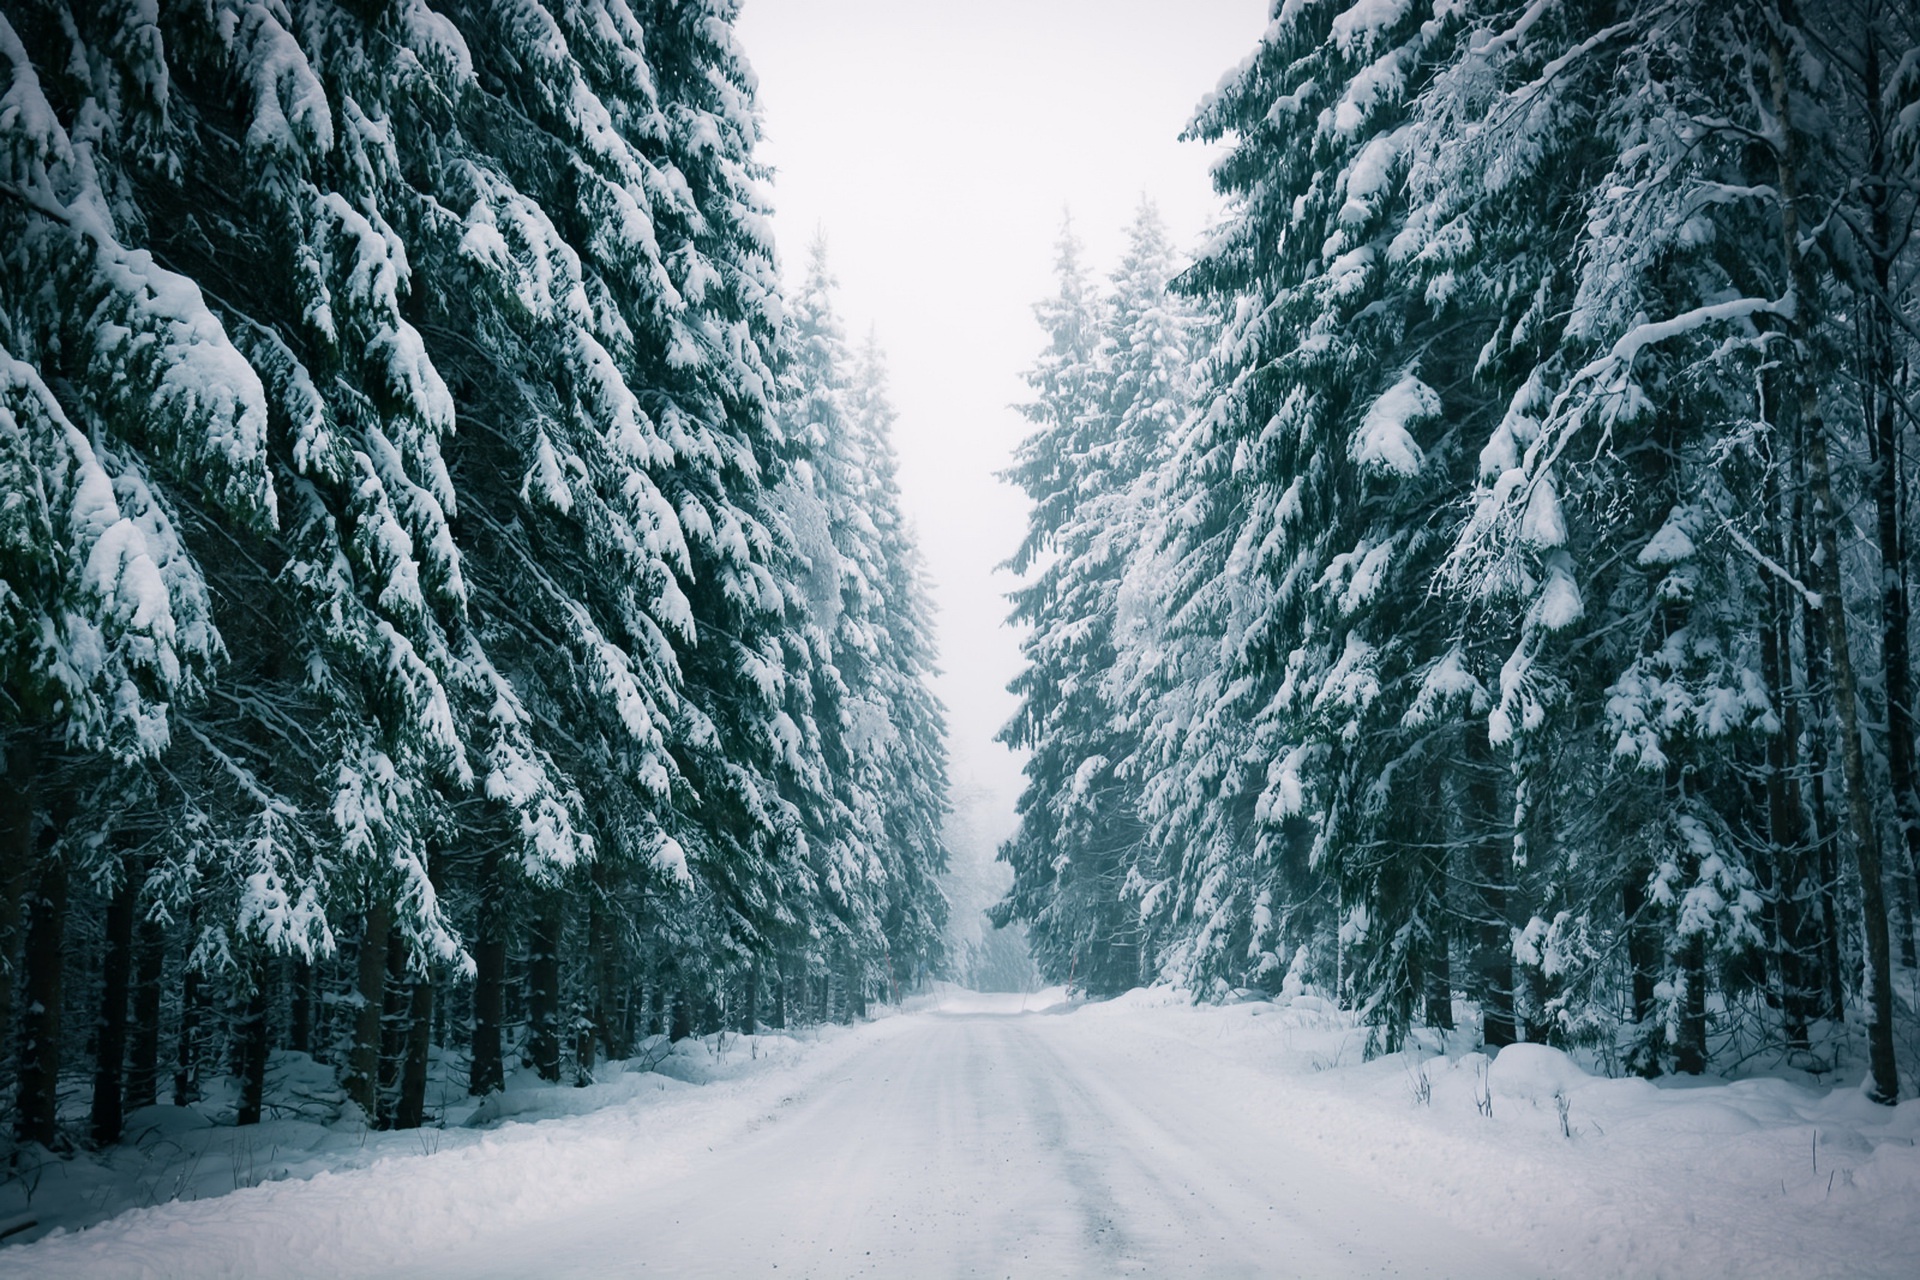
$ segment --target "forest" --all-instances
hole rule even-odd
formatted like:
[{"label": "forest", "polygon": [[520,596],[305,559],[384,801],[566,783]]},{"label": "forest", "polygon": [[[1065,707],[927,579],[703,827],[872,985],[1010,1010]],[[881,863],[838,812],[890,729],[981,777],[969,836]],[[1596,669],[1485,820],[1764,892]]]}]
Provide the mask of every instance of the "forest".
[{"label": "forest", "polygon": [[770,235],[753,84],[723,0],[587,4],[23,0],[0,13],[0,1008],[14,1139],[57,1149],[113,1143],[135,1108],[195,1102],[215,1077],[239,1080],[234,1123],[259,1121],[268,1056],[286,1049],[327,1063],[366,1124],[421,1126],[430,1055],[456,1052],[477,1095],[521,1067],[582,1083],[645,1037],[848,1018],[921,983],[942,963],[945,749],[921,563],[899,500],[884,356],[845,337],[823,251],[795,290],[783,290]]},{"label": "forest", "polygon": [[1142,211],[1120,265],[1102,282],[1063,236],[1055,291],[1036,311],[1049,342],[1029,373],[1031,434],[1008,474],[1033,501],[1014,616],[1029,627],[1010,742],[1030,751],[1018,833],[1002,850],[1018,878],[995,918],[1025,921],[1047,978],[1106,994],[1163,981],[1205,998],[1322,989],[1368,1022],[1375,1053],[1470,1016],[1490,1050],[1520,1040],[1585,1050],[1616,1074],[1696,1073],[1763,1059],[1814,1074],[1866,1067],[1870,1097],[1891,1104],[1911,1069],[1920,801],[1915,765],[1914,506],[1920,478],[1916,202],[1920,195],[1920,12],[1881,0],[1281,0],[1259,45],[1195,114],[1187,134],[1219,149],[1213,172],[1228,211],[1188,264]]},{"label": "forest", "polygon": [[[580,1085],[648,1040],[851,1021],[950,976],[948,747],[929,585],[902,490],[882,347],[849,338],[824,242],[783,285],[754,75],[723,0],[12,0],[0,12],[0,1067],[15,1153],[111,1147],[132,1111],[235,1084],[232,1124],[260,1122],[269,1063],[305,1054],[371,1127],[430,1126],[430,1070],[487,1096],[520,1071]],[[1109,272],[1064,228],[1009,480],[1031,501],[1011,602],[1024,660],[1003,741],[1026,760],[998,927],[1022,926],[1044,978],[1096,998],[1152,984],[1215,1004],[1315,991],[1362,1023],[1375,1056],[1439,1029],[1581,1051],[1612,1075],[1694,1075],[1762,1060],[1818,1080],[1864,1069],[1869,1097],[1893,1104],[1915,1068],[1920,872],[1914,516],[1920,485],[1920,12],[1895,0],[1276,0],[1265,36],[1192,115],[1187,138],[1212,149],[1221,215],[1197,249],[1177,244],[1145,200]]]}]

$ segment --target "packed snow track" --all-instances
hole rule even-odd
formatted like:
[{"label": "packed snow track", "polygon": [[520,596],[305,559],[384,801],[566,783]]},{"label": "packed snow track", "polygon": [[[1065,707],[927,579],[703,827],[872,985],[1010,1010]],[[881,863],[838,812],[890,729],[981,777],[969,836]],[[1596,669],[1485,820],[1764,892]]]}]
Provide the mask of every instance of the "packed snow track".
[{"label": "packed snow track", "polygon": [[412,1277],[711,1276],[1497,1276],[1534,1274],[1495,1244],[1428,1217],[1290,1145],[1283,1108],[1238,1106],[1217,1069],[1195,1074],[1172,1045],[1104,1033],[1081,1018],[1020,1009],[1017,997],[890,1019],[822,1046],[799,1066],[699,1100],[706,1116],[622,1106],[595,1115],[504,1129],[477,1146],[127,1215],[99,1227],[0,1256],[36,1275],[384,1275]]},{"label": "packed snow track", "polygon": [[1525,1274],[1487,1244],[1421,1218],[1289,1150],[1285,1132],[1253,1128],[1227,1100],[1193,1095],[1186,1073],[1092,1051],[1100,1042],[1071,1035],[1070,1018],[949,1012],[918,1019],[911,1033],[892,1037],[673,1184],[611,1213],[598,1209],[568,1218],[546,1241],[477,1252],[447,1271],[455,1275],[529,1275],[548,1265],[570,1274],[878,1276],[1492,1276]]}]

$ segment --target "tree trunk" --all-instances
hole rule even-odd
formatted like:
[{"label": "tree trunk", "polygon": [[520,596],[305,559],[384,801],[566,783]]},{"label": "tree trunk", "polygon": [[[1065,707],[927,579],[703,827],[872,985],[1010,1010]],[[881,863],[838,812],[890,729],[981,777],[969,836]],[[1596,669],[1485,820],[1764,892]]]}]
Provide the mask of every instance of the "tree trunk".
[{"label": "tree trunk", "polygon": [[528,1050],[531,1065],[543,1080],[558,1082],[560,1075],[560,984],[561,976],[559,950],[564,921],[564,900],[558,891],[548,892],[540,905],[530,932],[527,989],[529,1023]]},{"label": "tree trunk", "polygon": [[64,860],[51,852],[51,841],[44,838],[40,842],[39,873],[27,902],[27,910],[16,1113],[16,1135],[20,1141],[52,1146],[57,1140],[57,1091],[60,1061],[65,922],[68,894],[67,869]]},{"label": "tree trunk", "polygon": [[498,931],[498,922],[494,922],[493,930],[482,934],[474,945],[473,1018],[469,1093],[478,1097],[504,1088],[502,1031],[507,955],[506,942]]},{"label": "tree trunk", "polygon": [[[1824,727],[1832,716],[1825,695],[1829,683],[1821,638],[1821,621],[1815,609],[1802,610],[1802,641],[1809,712],[1802,734],[1808,782],[1805,795],[1818,883],[1814,905],[1819,914],[1821,989],[1826,1016],[1836,1023],[1844,1022],[1846,969],[1842,955],[1842,936],[1845,926],[1838,907],[1837,890],[1840,878],[1838,846],[1827,785],[1831,770]],[[1796,542],[1796,569],[1803,580],[1815,578],[1814,547],[1803,529],[1809,523],[1796,500],[1796,523],[1802,527]]]},{"label": "tree trunk", "polygon": [[101,1005],[98,1018],[94,1084],[90,1120],[90,1134],[93,1144],[103,1147],[119,1141],[124,1119],[124,1070],[127,1042],[129,993],[139,884],[133,859],[123,859],[120,882],[104,916],[106,950],[103,962]]},{"label": "tree trunk", "polygon": [[1696,934],[1685,943],[1678,958],[1685,985],[1684,1001],[1675,1051],[1675,1068],[1681,1074],[1698,1075],[1705,1071],[1707,1062],[1707,1034],[1705,945],[1702,937]]},{"label": "tree trunk", "polygon": [[1493,1050],[1515,1042],[1516,1034],[1513,992],[1513,960],[1508,911],[1508,883],[1511,872],[1511,851],[1502,834],[1500,795],[1493,749],[1484,722],[1473,722],[1466,726],[1469,821],[1475,829],[1471,844],[1478,897],[1473,920],[1475,988],[1483,1013],[1483,1044]]},{"label": "tree trunk", "polygon": [[[1866,952],[1865,995],[1869,1020],[1870,1098],[1888,1106],[1897,1101],[1899,1089],[1894,1050],[1890,942],[1877,819],[1860,734],[1857,685],[1852,666],[1848,620],[1841,572],[1838,527],[1842,515],[1832,489],[1829,430],[1819,414],[1815,371],[1803,367],[1798,374],[1800,419],[1805,428],[1816,535],[1821,549],[1818,566],[1828,653],[1833,675],[1833,699],[1838,715],[1850,829],[1860,881]],[[1812,276],[1800,253],[1796,133],[1788,127],[1779,157],[1783,249],[1798,306],[1790,327],[1804,360],[1811,355],[1804,331],[1815,299]],[[1770,65],[1776,118],[1791,121],[1785,45],[1777,31],[1770,40]]]},{"label": "tree trunk", "polygon": [[[1808,1049],[1808,1025],[1819,1013],[1807,959],[1814,942],[1808,935],[1806,833],[1793,756],[1800,739],[1799,717],[1791,690],[1789,629],[1795,603],[1781,582],[1772,586],[1773,621],[1762,628],[1762,676],[1780,717],[1780,728],[1767,739],[1765,789],[1769,853],[1766,861],[1773,870],[1772,912],[1775,929],[1775,955],[1785,1036],[1790,1048]],[[1784,549],[1776,546],[1781,563],[1787,560]]]},{"label": "tree trunk", "polygon": [[[1895,409],[1901,378],[1894,328],[1894,268],[1904,234],[1896,230],[1890,182],[1868,180],[1860,188],[1868,207],[1868,256],[1873,288],[1863,315],[1866,417],[1872,454],[1882,605],[1882,655],[1888,722],[1886,754],[1894,816],[1902,842],[1893,872],[1904,917],[1899,944],[1904,965],[1916,965],[1914,926],[1916,879],[1920,874],[1920,766],[1916,765],[1916,704],[1909,630],[1912,615],[1905,573],[1909,525],[1903,516],[1898,420]],[[1864,40],[1862,108],[1870,114],[1873,151],[1867,163],[1870,176],[1892,178],[1887,122],[1880,118],[1882,103],[1881,46],[1876,33]]]},{"label": "tree trunk", "polygon": [[241,1091],[236,1123],[242,1125],[258,1124],[262,1118],[265,1080],[271,1045],[270,1034],[271,995],[266,957],[257,955],[250,967],[251,989],[238,1031]]},{"label": "tree trunk", "polygon": [[410,984],[408,1020],[404,1046],[404,1054],[393,1118],[393,1127],[397,1129],[415,1129],[421,1127],[425,1119],[425,1103],[434,1019],[435,990],[431,972],[414,975]]},{"label": "tree trunk", "polygon": [[1451,1031],[1454,1027],[1452,1008],[1452,975],[1448,925],[1449,920],[1446,889],[1446,866],[1442,855],[1430,868],[1429,909],[1427,915],[1428,934],[1425,947],[1425,1023],[1432,1028]]},{"label": "tree trunk", "polygon": [[670,1021],[669,1040],[676,1043],[693,1035],[693,1014],[691,1002],[686,993],[678,990],[673,994]]},{"label": "tree trunk", "polygon": [[[198,1076],[199,1066],[198,1043],[199,1026],[204,1004],[204,978],[190,962],[183,974],[181,1012],[174,1082],[174,1106],[183,1107],[198,1099]],[[197,931],[197,902],[189,911],[187,932],[190,940]]]},{"label": "tree trunk", "polygon": [[133,996],[133,1012],[125,1092],[127,1109],[132,1110],[157,1103],[160,1072],[160,1045],[164,971],[166,954],[166,932],[162,924],[140,912]]},{"label": "tree trunk", "polygon": [[1822,546],[1822,589],[1830,665],[1833,672],[1833,699],[1839,719],[1843,775],[1848,793],[1848,817],[1860,883],[1866,966],[1863,995],[1869,1018],[1870,1098],[1889,1106],[1898,1099],[1898,1080],[1894,1054],[1891,950],[1877,818],[1873,810],[1873,791],[1861,741],[1855,676],[1852,667],[1846,608],[1838,566],[1839,550],[1835,526],[1840,514],[1832,492],[1825,424],[1814,418],[1810,431],[1815,510]]},{"label": "tree trunk", "polygon": [[354,1035],[343,1086],[350,1099],[360,1107],[369,1125],[376,1123],[379,1113],[379,1068],[391,910],[388,904],[380,900],[367,908],[357,967],[357,993],[359,1000],[355,1018]]},{"label": "tree trunk", "polygon": [[740,1006],[735,1030],[744,1035],[753,1035],[757,1027],[758,998],[761,981],[761,967],[756,961],[743,974]]},{"label": "tree trunk", "polygon": [[313,966],[304,960],[292,960],[288,967],[288,981],[290,989],[289,1016],[287,1047],[296,1052],[312,1054],[313,1036],[313,1011],[312,996]]},{"label": "tree trunk", "polygon": [[408,972],[409,952],[404,938],[398,928],[389,931],[386,959],[386,975],[381,1020],[381,1053],[379,1075],[380,1127],[392,1127],[406,1046],[412,995]]},{"label": "tree trunk", "polygon": [[1621,888],[1629,964],[1633,1022],[1644,1025],[1654,1014],[1655,991],[1660,965],[1660,946],[1658,930],[1644,917],[1648,906],[1647,885],[1650,874],[1644,864],[1636,863],[1630,866]]},{"label": "tree trunk", "polygon": [[770,1027],[776,1030],[785,1030],[787,1023],[787,967],[785,957],[781,956],[776,959]]},{"label": "tree trunk", "polygon": [[35,867],[35,821],[37,810],[38,745],[29,731],[12,735],[0,748],[0,824],[0,1070],[6,1069],[8,1040],[14,1025],[14,999],[16,967],[20,954],[20,913]]}]

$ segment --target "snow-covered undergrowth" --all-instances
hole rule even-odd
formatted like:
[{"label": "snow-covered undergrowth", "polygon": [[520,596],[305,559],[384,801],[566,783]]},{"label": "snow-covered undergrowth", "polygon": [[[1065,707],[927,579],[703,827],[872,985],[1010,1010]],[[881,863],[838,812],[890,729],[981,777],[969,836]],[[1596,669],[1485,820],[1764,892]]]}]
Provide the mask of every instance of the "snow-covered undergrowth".
[{"label": "snow-covered undergrowth", "polygon": [[1367,1028],[1313,994],[1226,1005],[1191,1005],[1184,993],[1152,988],[1078,1009],[1068,1022],[1076,1035],[1133,1042],[1135,1053],[1192,1076],[1194,1086],[1246,1111],[1283,1111],[1289,1136],[1334,1166],[1376,1182],[1382,1192],[1540,1260],[1543,1274],[1590,1276],[1906,1276],[1920,1248],[1920,1098],[1884,1108],[1862,1096],[1858,1067],[1844,1083],[1821,1086],[1775,1078],[1608,1078],[1547,1045],[1516,1044],[1490,1056],[1471,1049],[1472,1035],[1420,1033],[1408,1051],[1366,1060]]},{"label": "snow-covered undergrowth", "polygon": [[[0,1251],[0,1273],[6,1273],[6,1247],[95,1224],[126,1211],[210,1200],[236,1191],[492,1144],[517,1125],[619,1110],[634,1117],[658,1115],[695,1096],[726,1094],[706,1087],[790,1071],[824,1041],[839,1039],[848,1028],[830,1027],[744,1036],[728,1032],[671,1043],[663,1036],[649,1037],[629,1060],[599,1064],[592,1084],[549,1083],[527,1069],[510,1076],[505,1089],[478,1100],[465,1096],[465,1057],[435,1055],[427,1100],[435,1126],[405,1131],[374,1130],[336,1084],[334,1070],[302,1053],[276,1052],[269,1065],[262,1124],[232,1126],[239,1082],[229,1077],[209,1081],[202,1099],[188,1106],[157,1105],[136,1110],[127,1120],[124,1141],[103,1151],[59,1157],[38,1148],[22,1149],[12,1170],[0,1169],[0,1230],[11,1232]],[[84,1110],[86,1092],[77,1081],[72,1104]],[[731,1114],[721,1106],[711,1118],[724,1125]],[[564,1143],[565,1132],[556,1130],[550,1140]]]}]

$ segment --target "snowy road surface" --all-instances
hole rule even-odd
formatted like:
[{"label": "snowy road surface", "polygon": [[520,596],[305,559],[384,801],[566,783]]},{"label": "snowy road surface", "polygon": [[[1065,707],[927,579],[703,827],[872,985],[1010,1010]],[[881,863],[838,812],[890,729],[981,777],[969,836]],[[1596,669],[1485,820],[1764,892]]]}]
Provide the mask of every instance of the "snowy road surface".
[{"label": "snowy road surface", "polygon": [[[1283,1126],[1256,1123],[1223,1099],[1194,1095],[1189,1075],[1118,1055],[1062,1017],[935,1012],[883,1041],[666,1185],[557,1215],[539,1235],[483,1242],[462,1256],[433,1262],[434,1272],[452,1277],[627,1274],[673,1276],[1500,1276],[1528,1274],[1494,1244],[1462,1235],[1325,1168],[1290,1147]],[[426,1259],[408,1259],[394,1274],[418,1274]]]},{"label": "snowy road surface", "polygon": [[1284,1109],[1236,1106],[1246,1081],[1220,1074],[1226,1063],[1196,1075],[1179,1049],[1074,1016],[991,1011],[991,1000],[974,1007],[892,1018],[821,1045],[796,1069],[683,1094],[651,1111],[641,1102],[582,1117],[504,1128],[475,1145],[302,1182],[274,1183],[208,1201],[133,1212],[91,1230],[0,1253],[0,1273],[42,1276],[388,1275],[398,1277],[735,1276],[1502,1276],[1546,1273],[1422,1213],[1289,1144]]},{"label": "snowy road surface", "polygon": [[[328,1130],[318,1152],[237,1151],[233,1193],[134,1209],[89,1229],[0,1248],[0,1277],[391,1277],[409,1280],[625,1276],[721,1277],[1548,1276],[1580,1280],[1912,1277],[1920,1246],[1920,1100],[1877,1108],[1848,1084],[1826,1089],[1779,1079],[1664,1081],[1595,1077],[1547,1046],[1512,1045],[1489,1063],[1464,1030],[1447,1049],[1367,1058],[1365,1028],[1318,996],[1197,1008],[1176,992],[1143,990],[1106,1003],[1021,1011],[1021,999],[947,992],[939,1005],[849,1028],[684,1042],[656,1071],[611,1069],[593,1089],[517,1085],[488,1103],[495,1125],[367,1136],[363,1159],[314,1174],[355,1130]],[[219,1130],[225,1143],[268,1144],[296,1129]]]}]

